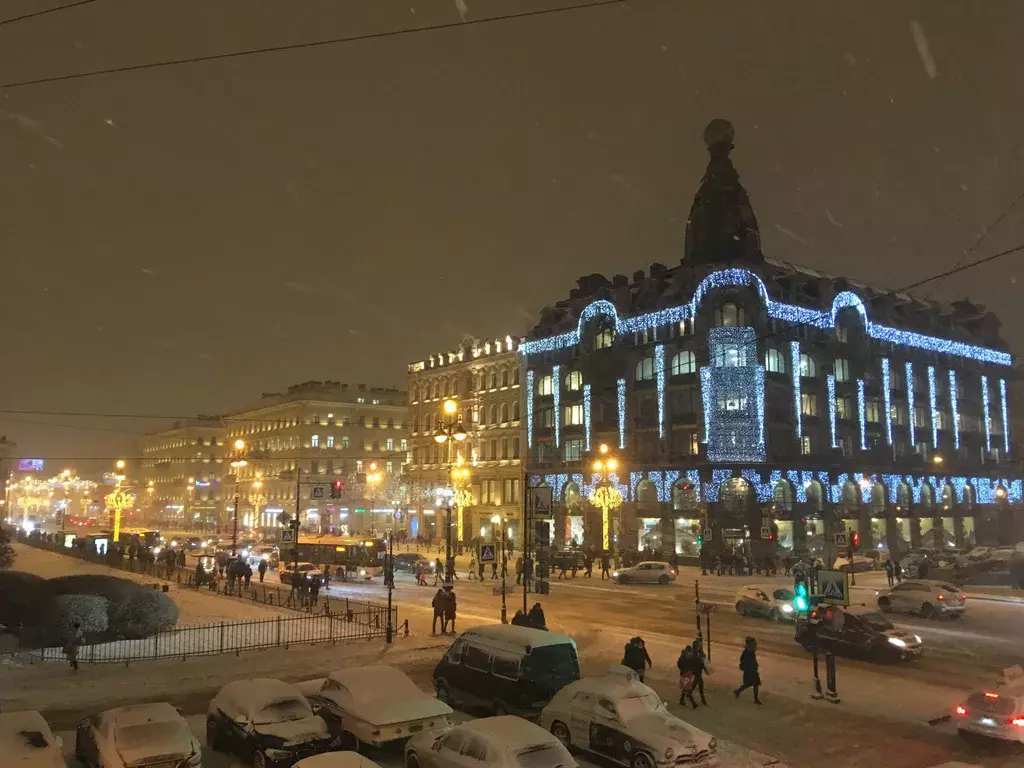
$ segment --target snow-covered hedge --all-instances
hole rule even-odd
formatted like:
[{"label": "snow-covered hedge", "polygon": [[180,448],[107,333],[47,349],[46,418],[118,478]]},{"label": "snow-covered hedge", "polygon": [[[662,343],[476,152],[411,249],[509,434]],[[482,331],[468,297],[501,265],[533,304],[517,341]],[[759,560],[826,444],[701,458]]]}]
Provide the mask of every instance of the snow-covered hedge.
[{"label": "snow-covered hedge", "polygon": [[52,625],[51,641],[61,641],[79,632],[84,642],[90,642],[103,636],[108,627],[108,601],[104,597],[93,595],[70,594],[57,596],[54,600],[56,611]]},{"label": "snow-covered hedge", "polygon": [[159,591],[142,589],[139,593],[129,595],[124,599],[110,602],[108,614],[110,633],[120,639],[143,638],[172,627],[176,624],[179,613],[178,607],[168,594]]}]

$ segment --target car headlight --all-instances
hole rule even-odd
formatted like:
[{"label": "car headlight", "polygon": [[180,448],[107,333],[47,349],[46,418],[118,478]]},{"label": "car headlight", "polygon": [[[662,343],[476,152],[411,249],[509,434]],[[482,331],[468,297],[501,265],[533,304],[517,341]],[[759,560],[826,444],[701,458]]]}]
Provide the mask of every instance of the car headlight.
[{"label": "car headlight", "polygon": [[152,549],[152,551],[154,555],[158,555],[162,549],[158,546]]},{"label": "car headlight", "polygon": [[710,738],[708,745],[708,750],[713,753],[717,748],[717,742],[716,738]]},{"label": "car headlight", "polygon": [[916,641],[920,644],[922,641],[921,637],[920,636],[915,634],[914,636]]},{"label": "car headlight", "polygon": [[275,760],[284,760],[293,757],[289,751],[280,749],[269,748],[264,750],[265,757]]},{"label": "car headlight", "polygon": [[782,609],[784,613],[792,613],[794,608],[790,605],[786,604],[782,606]]},{"label": "car headlight", "polygon": [[268,554],[264,554],[263,553],[262,558],[264,561],[269,561],[270,557]]},{"label": "car headlight", "polygon": [[366,571],[364,570],[360,570],[359,574],[360,576],[364,576],[366,575]]},{"label": "car headlight", "polygon": [[893,645],[901,648],[906,646],[905,641],[899,638],[888,637],[888,642]]},{"label": "car headlight", "polygon": [[613,571],[612,576],[615,577],[619,576],[619,572],[617,571]]},{"label": "car headlight", "polygon": [[670,760],[674,757],[675,753],[673,749],[670,747],[665,750],[664,757],[666,760]]}]

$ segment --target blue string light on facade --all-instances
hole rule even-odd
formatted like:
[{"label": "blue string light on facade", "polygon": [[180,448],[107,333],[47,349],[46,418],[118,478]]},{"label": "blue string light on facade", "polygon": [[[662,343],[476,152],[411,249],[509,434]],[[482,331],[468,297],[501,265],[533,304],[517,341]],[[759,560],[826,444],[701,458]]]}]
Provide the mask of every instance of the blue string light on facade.
[{"label": "blue string light on facade", "polygon": [[619,448],[623,450],[626,446],[626,423],[627,409],[626,386],[626,379],[617,379],[617,395],[618,417],[619,439]]},{"label": "blue string light on facade", "polygon": [[533,444],[534,401],[535,391],[535,375],[533,369],[526,371],[526,420],[527,440],[528,448],[532,448]]},{"label": "blue string light on facade", "polygon": [[585,450],[590,452],[591,448],[592,423],[591,420],[591,409],[592,405],[591,384],[585,384],[583,391],[583,415],[585,427]]},{"label": "blue string light on facade", "polygon": [[705,367],[700,369],[701,387],[701,392],[704,422],[704,443],[710,442],[711,428],[711,413],[714,406],[712,399],[711,367]]},{"label": "blue string light on facade", "polygon": [[986,453],[991,452],[991,433],[990,410],[990,398],[988,381],[988,377],[984,375],[981,378],[982,413],[984,424],[984,428],[986,448]]},{"label": "blue string light on facade", "polygon": [[1010,428],[1008,414],[1008,403],[1006,382],[1004,378],[999,380],[1001,414],[1003,429],[1004,452],[1008,457],[1010,449]]},{"label": "blue string light on facade", "polygon": [[957,380],[955,370],[950,369],[948,373],[949,381],[949,395],[952,417],[952,426],[954,437],[954,443],[957,450],[960,448],[960,420],[958,406]]},{"label": "blue string light on facade", "polygon": [[928,366],[927,371],[928,393],[932,434],[932,442],[933,448],[938,449],[939,416],[937,405],[937,392],[935,370],[935,366]]},{"label": "blue string light on facade", "polygon": [[893,440],[891,410],[891,395],[890,386],[891,382],[890,361],[888,358],[882,358],[881,364],[882,389],[886,439],[888,445],[893,445]]},{"label": "blue string light on facade", "polygon": [[552,369],[552,388],[554,416],[554,438],[556,447],[560,447],[560,425],[561,421],[560,402],[561,387],[560,374],[560,365],[554,365]]},{"label": "blue string light on facade", "polygon": [[917,446],[916,434],[915,383],[913,368],[913,363],[909,361],[905,363],[905,377],[908,407],[908,416],[909,442],[911,447]]},{"label": "blue string light on facade", "polygon": [[794,403],[794,413],[796,434],[797,438],[802,438],[802,419],[801,396],[800,359],[800,344],[796,341],[790,341],[790,363],[792,379]]},{"label": "blue string light on facade", "polygon": [[664,438],[665,432],[665,384],[666,380],[665,371],[665,351],[663,345],[656,345],[654,352],[654,362],[657,392],[658,426],[659,438]]},{"label": "blue string light on facade", "polygon": [[866,425],[865,383],[863,379],[857,379],[857,399],[860,442],[861,450],[867,450]]},{"label": "blue string light on facade", "polygon": [[1006,352],[879,325],[868,320],[863,301],[851,291],[844,291],[837,295],[830,310],[825,311],[789,304],[771,299],[761,278],[746,269],[724,269],[709,274],[698,286],[691,300],[685,304],[629,318],[620,318],[614,305],[606,300],[595,301],[584,308],[573,331],[542,339],[526,341],[518,348],[525,356],[573,347],[581,341],[583,324],[601,315],[613,321],[616,333],[636,332],[680,322],[693,316],[706,293],[719,288],[739,286],[753,287],[762,299],[769,317],[793,323],[825,329],[834,327],[837,313],[847,307],[855,308],[863,317],[867,336],[888,343],[1005,366],[1012,365],[1012,356]]},{"label": "blue string light on facade", "polygon": [[831,442],[831,447],[834,448],[838,447],[837,440],[837,429],[836,422],[837,418],[836,395],[836,383],[834,375],[828,374],[826,378]]}]

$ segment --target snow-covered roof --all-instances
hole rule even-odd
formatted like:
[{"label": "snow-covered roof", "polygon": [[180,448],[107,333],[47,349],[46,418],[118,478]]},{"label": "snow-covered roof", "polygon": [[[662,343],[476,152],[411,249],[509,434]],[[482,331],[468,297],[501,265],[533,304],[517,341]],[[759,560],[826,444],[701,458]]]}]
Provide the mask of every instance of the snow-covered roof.
[{"label": "snow-covered roof", "polygon": [[63,766],[64,762],[50,728],[40,713],[34,710],[27,710],[0,713],[0,752],[3,756],[3,765],[8,766],[23,765],[27,768],[45,768],[49,766]]},{"label": "snow-covered roof", "polygon": [[173,706],[164,702],[157,702],[125,706],[109,710],[101,715],[105,719],[109,719],[115,728],[121,728],[154,722],[177,721],[181,720],[181,716]]},{"label": "snow-covered roof", "polygon": [[413,697],[426,698],[427,696],[406,674],[397,668],[385,665],[347,668],[330,673],[329,678],[348,689],[356,699],[375,699],[385,697]]},{"label": "snow-covered roof", "polygon": [[549,743],[560,743],[546,730],[538,725],[519,717],[511,715],[488,717],[470,721],[457,726],[458,729],[481,734],[500,742],[504,742],[510,749]]},{"label": "snow-covered roof", "polygon": [[305,698],[295,686],[271,678],[253,678],[233,681],[224,686],[211,703],[211,707],[217,706],[226,714],[233,716],[240,714],[248,716],[276,703],[296,699],[304,702]]},{"label": "snow-covered roof", "polygon": [[381,768],[379,765],[356,752],[346,751],[342,752],[329,752],[305,758],[296,763],[294,768]]},{"label": "snow-covered roof", "polygon": [[481,640],[489,645],[524,651],[528,647],[534,648],[565,644],[576,645],[571,638],[551,632],[524,626],[495,624],[469,628],[460,635],[460,639],[472,640],[476,639]]},{"label": "snow-covered roof", "polygon": [[[571,683],[565,687],[566,692],[584,691],[615,700],[627,695],[641,695],[654,692],[651,688],[640,682],[635,672],[624,667],[617,668],[613,667],[606,675],[587,677]],[[625,670],[621,674],[618,669]]]}]

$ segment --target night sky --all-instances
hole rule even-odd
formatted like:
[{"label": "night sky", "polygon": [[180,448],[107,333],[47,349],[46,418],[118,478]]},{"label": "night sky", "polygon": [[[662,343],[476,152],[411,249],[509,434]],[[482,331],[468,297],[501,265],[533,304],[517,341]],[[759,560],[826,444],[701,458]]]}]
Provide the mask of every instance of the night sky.
[{"label": "night sky", "polygon": [[[525,334],[543,307],[565,296],[582,273],[625,273],[681,259],[686,215],[707,160],[700,133],[711,117],[729,118],[738,131],[733,158],[758,215],[766,255],[893,288],[950,267],[1024,188],[1024,111],[1022,105],[1024,2],[891,2],[629,0],[621,5],[252,57],[0,90],[0,252],[2,260],[0,409],[181,415],[223,411],[308,378],[404,386],[407,363],[455,345],[463,335]],[[0,81],[6,83],[86,70],[435,24],[569,4],[575,0],[102,0],[82,7],[0,27]],[[134,452],[135,435],[167,422],[0,414],[0,432],[19,442],[22,456],[109,457]],[[997,312],[1015,352],[1023,348],[1020,254],[950,279],[936,295],[949,300],[968,296]],[[1024,243],[1024,200],[978,246],[971,259]],[[67,1],[4,0],[2,19]]]}]

